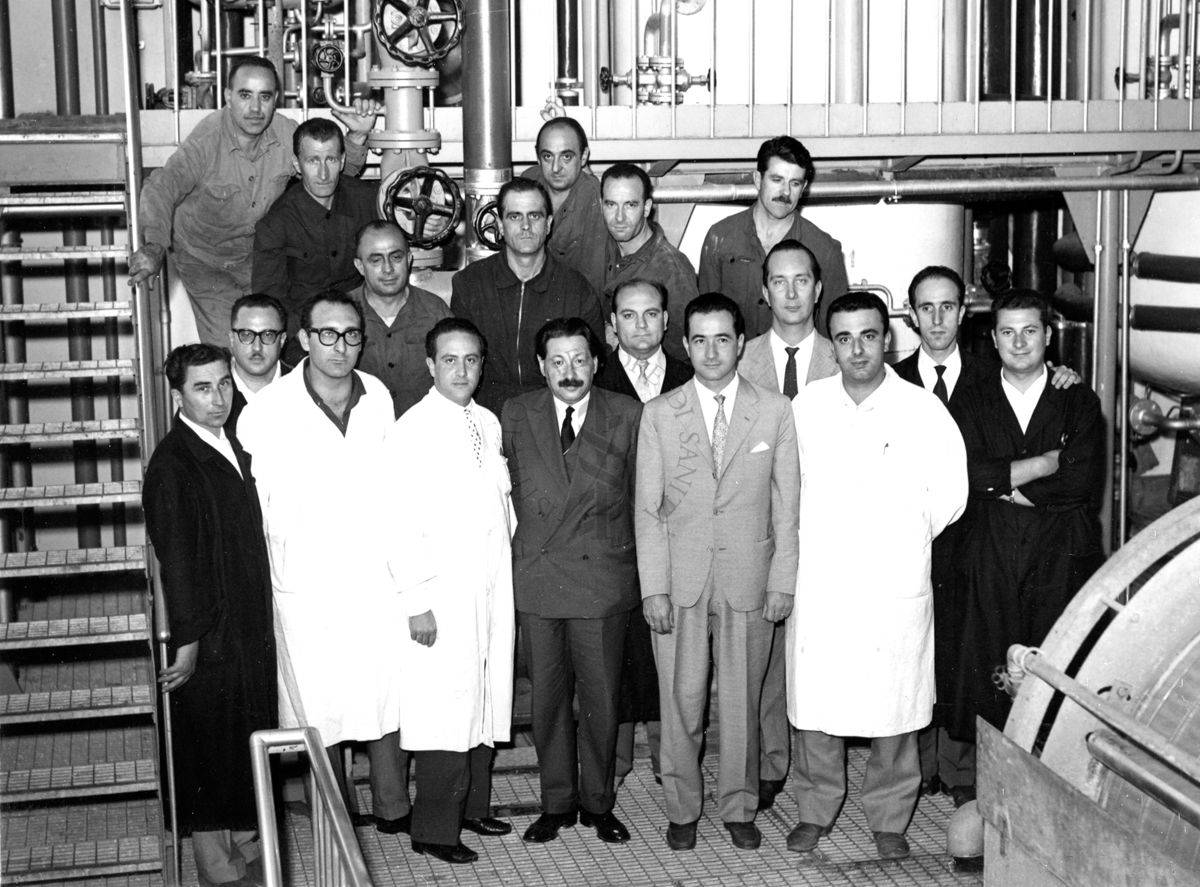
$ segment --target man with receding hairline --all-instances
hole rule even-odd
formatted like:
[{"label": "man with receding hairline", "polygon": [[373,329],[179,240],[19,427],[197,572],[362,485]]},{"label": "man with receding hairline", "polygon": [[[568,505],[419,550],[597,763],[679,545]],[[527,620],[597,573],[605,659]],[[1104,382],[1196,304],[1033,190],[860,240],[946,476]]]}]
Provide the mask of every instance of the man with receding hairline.
[{"label": "man with receding hairline", "polygon": [[283,372],[280,359],[286,338],[286,311],[278,301],[269,295],[252,293],[238,299],[231,310],[231,328],[229,334],[229,346],[232,357],[233,398],[230,413],[225,426],[227,431],[236,435],[237,421],[244,407]]}]

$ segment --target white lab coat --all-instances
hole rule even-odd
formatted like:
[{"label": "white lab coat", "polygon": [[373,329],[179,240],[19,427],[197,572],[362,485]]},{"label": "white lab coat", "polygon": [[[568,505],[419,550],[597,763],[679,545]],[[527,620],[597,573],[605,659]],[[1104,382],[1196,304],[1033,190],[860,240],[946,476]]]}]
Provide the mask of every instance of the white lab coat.
[{"label": "white lab coat", "polygon": [[965,449],[956,424],[936,396],[899,378],[889,367],[881,386],[858,406],[848,397],[839,376],[812,382],[801,390],[793,402],[801,464],[800,555],[794,608],[787,625],[788,716],[794,727],[842,736],[891,736],[928,726],[935,701],[933,623],[930,563],[931,541],[963,512],[968,492]]},{"label": "white lab coat", "polygon": [[379,494],[382,444],[393,421],[392,400],[385,386],[371,375],[358,373],[366,391],[352,410],[345,437],[314,402],[303,380],[307,360],[266,388],[247,405],[239,419],[238,437],[252,457],[270,553],[278,655],[280,724],[284,727],[314,726],[327,746],[345,740],[373,740],[397,729],[399,720],[399,669],[394,649],[402,622],[381,543],[382,526],[392,508]]},{"label": "white lab coat", "polygon": [[477,463],[463,409],[433,389],[394,424],[385,444],[389,498],[397,505],[387,546],[389,564],[405,617],[432,611],[437,625],[436,641],[429,648],[413,641],[407,627],[395,639],[402,677],[400,744],[407,750],[466,751],[480,744],[490,745],[509,740],[512,714],[515,625],[510,542],[515,525],[507,463],[501,452],[501,428],[495,415],[471,401],[469,407],[483,438],[483,464]]}]

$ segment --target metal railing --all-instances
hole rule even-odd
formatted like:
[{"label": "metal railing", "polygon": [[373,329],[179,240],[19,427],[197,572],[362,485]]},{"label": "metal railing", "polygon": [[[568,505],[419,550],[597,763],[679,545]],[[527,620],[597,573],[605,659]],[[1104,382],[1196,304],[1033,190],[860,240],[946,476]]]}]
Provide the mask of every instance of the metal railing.
[{"label": "metal railing", "polygon": [[308,874],[318,887],[369,887],[373,885],[341,794],[336,784],[331,765],[317,729],[307,728],[256,731],[250,738],[254,783],[266,887],[284,887],[279,826],[276,813],[270,763],[270,755],[299,750],[308,758],[310,773],[308,788],[315,871]]}]

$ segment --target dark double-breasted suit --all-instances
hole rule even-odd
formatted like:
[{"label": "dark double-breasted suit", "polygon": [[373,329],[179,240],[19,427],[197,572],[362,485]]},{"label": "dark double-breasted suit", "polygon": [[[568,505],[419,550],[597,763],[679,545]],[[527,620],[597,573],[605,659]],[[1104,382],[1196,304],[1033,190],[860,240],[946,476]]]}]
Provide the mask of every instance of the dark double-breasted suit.
[{"label": "dark double-breasted suit", "polygon": [[[539,758],[544,813],[565,814],[579,806],[593,814],[609,813],[615,801],[613,778],[619,678],[625,632],[631,610],[639,604],[633,520],[633,497],[638,421],[642,407],[635,399],[593,387],[581,429],[565,455],[562,451],[553,396],[548,388],[514,397],[505,404],[502,419],[503,446],[512,478],[512,499],[519,523],[513,541],[514,594],[532,680],[534,737]],[[579,696],[578,733],[572,713],[572,697]]]}]

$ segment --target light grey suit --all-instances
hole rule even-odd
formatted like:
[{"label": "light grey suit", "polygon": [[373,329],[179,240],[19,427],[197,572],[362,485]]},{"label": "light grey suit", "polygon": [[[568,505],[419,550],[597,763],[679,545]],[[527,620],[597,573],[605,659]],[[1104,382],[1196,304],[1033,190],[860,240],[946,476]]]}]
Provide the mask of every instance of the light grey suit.
[{"label": "light grey suit", "polygon": [[[760,779],[782,782],[786,779],[789,767],[791,729],[787,717],[786,704],[785,655],[784,651],[786,631],[785,624],[780,623],[775,629],[761,698],[760,717]],[[777,392],[782,391],[782,380],[778,377],[768,331],[746,343],[738,371],[759,388]],[[814,331],[813,349],[804,384],[839,373],[831,340]]]},{"label": "light grey suit", "polygon": [[709,686],[709,640],[717,672],[721,754],[717,796],[720,816],[726,822],[752,822],[758,805],[758,708],[773,626],[760,615],[768,591],[794,595],[798,553],[799,462],[791,403],[779,394],[759,389],[742,376],[731,412],[721,476],[714,478],[711,444],[694,380],[645,404],[639,432],[635,525],[642,598],[669,594],[674,621],[672,633],[654,636],[662,714],[662,774],[668,817],[675,824],[693,823],[702,813],[703,787],[699,758],[704,708]]}]

